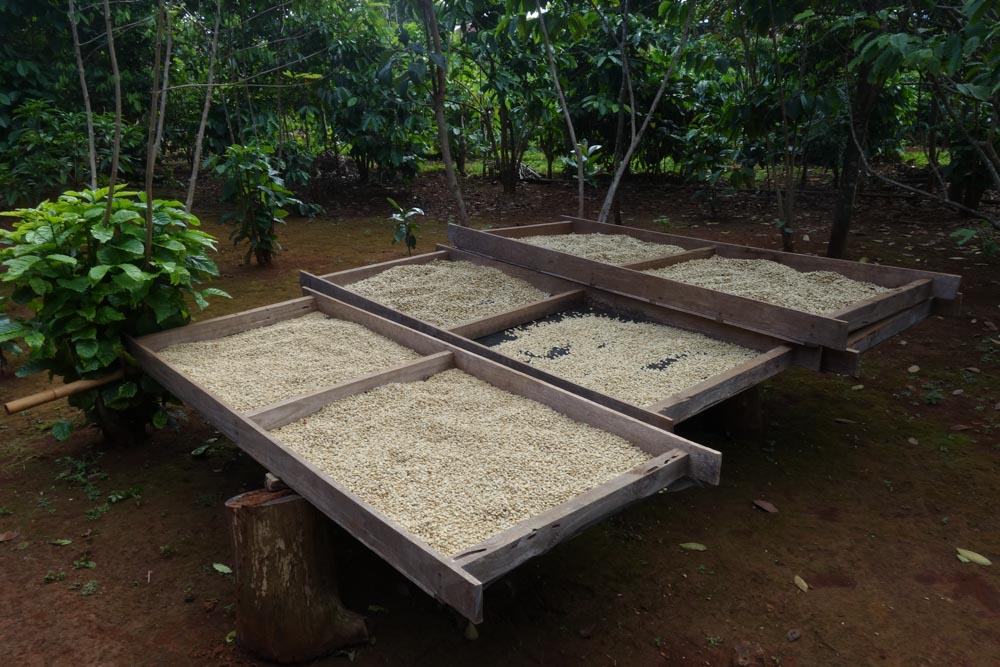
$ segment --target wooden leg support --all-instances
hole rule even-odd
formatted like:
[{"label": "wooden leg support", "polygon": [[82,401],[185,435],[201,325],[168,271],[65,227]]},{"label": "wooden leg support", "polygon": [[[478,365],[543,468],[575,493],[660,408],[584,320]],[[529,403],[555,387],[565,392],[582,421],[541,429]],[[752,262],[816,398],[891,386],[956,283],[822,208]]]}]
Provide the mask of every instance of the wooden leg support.
[{"label": "wooden leg support", "polygon": [[345,608],[339,599],[334,561],[333,528],[329,520],[304,499],[290,490],[271,491],[259,490],[238,495],[226,502],[234,548],[237,591],[236,640],[241,647],[264,659],[281,663],[303,662],[324,656],[340,648],[366,641],[370,637],[363,617]]}]

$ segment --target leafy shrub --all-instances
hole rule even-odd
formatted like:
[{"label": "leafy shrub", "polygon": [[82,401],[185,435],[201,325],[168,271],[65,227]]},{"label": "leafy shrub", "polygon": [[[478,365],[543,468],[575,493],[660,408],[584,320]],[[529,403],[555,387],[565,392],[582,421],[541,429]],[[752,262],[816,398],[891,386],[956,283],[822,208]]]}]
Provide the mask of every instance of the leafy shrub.
[{"label": "leafy shrub", "polygon": [[[89,178],[87,147],[86,118],[83,112],[65,112],[54,107],[51,102],[43,100],[29,100],[14,110],[12,127],[4,143],[0,144],[0,188],[8,206],[13,206],[20,202],[34,201],[67,188],[84,184]],[[128,177],[137,173],[137,165],[142,164],[145,150],[145,133],[138,125],[125,123],[122,127],[123,131],[119,165],[120,175]],[[106,174],[110,171],[114,120],[114,114],[94,114],[96,159],[99,173]]]},{"label": "leafy shrub", "polygon": [[[108,190],[104,189],[66,192],[54,202],[46,201],[36,207],[2,213],[17,218],[12,231],[0,230],[0,259],[7,270],[0,279],[14,287],[11,299],[32,309],[34,318],[14,318],[18,329],[8,328],[4,336],[23,338],[30,351],[30,361],[17,370],[20,377],[45,370],[67,382],[103,376],[119,368],[127,372],[123,380],[70,397],[70,404],[80,408],[113,439],[138,439],[148,423],[161,428],[173,419],[166,409],[167,394],[150,378],[135,372],[135,361],[125,352],[125,336],[141,336],[189,322],[187,295],[201,308],[207,307],[206,295],[229,296],[215,288],[197,289],[197,285],[219,272],[206,253],[215,249],[215,238],[198,230],[199,220],[184,211],[181,202],[153,200],[153,246],[148,264],[144,261],[146,204],[142,194],[116,189],[109,223],[103,220]],[[63,440],[71,434],[70,423],[63,421],[52,429]]]},{"label": "leafy shrub", "polygon": [[235,204],[236,210],[223,214],[222,221],[235,226],[230,236],[236,246],[244,242],[249,245],[243,261],[248,264],[252,255],[260,266],[270,265],[274,256],[281,248],[277,240],[276,225],[281,224],[288,213],[285,207],[303,204],[285,186],[266,151],[258,146],[234,144],[228,147],[224,155],[211,158],[207,164],[215,174],[224,179],[223,202]]},{"label": "leafy shrub", "polygon": [[390,220],[396,223],[393,240],[393,244],[400,242],[404,242],[406,246],[408,256],[412,254],[412,250],[416,247],[417,240],[416,236],[416,232],[419,228],[418,224],[412,218],[418,215],[424,215],[424,211],[419,208],[412,208],[408,210],[404,210],[400,205],[391,198],[386,198],[396,211],[390,216]]}]

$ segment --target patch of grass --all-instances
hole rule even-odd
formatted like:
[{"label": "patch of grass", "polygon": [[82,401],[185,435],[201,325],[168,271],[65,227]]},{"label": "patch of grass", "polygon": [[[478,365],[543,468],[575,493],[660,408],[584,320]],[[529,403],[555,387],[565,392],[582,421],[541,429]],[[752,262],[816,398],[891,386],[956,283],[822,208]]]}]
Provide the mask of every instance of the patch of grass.
[{"label": "patch of grass", "polygon": [[100,489],[94,483],[107,478],[107,474],[96,467],[99,456],[85,455],[79,458],[68,456],[56,460],[57,464],[63,465],[63,469],[56,477],[56,481],[63,481],[80,486],[88,499],[95,502],[101,495]]},{"label": "patch of grass", "polygon": [[723,638],[716,636],[706,636],[706,645],[710,648],[720,648],[723,644]]},{"label": "patch of grass", "polygon": [[11,516],[15,512],[8,507],[4,506],[0,506],[0,517]]},{"label": "patch of grass", "polygon": [[56,572],[51,570],[49,570],[46,574],[43,579],[44,583],[47,584],[63,581],[66,577],[65,571],[60,571]]},{"label": "patch of grass", "polygon": [[173,546],[168,544],[159,547],[160,557],[166,559],[171,558],[177,554],[177,549]]},{"label": "patch of grass", "polygon": [[99,591],[99,586],[97,581],[92,580],[83,584],[79,589],[79,594],[82,596],[91,596],[97,594]]},{"label": "patch of grass", "polygon": [[91,558],[89,552],[84,552],[79,559],[73,561],[72,564],[73,569],[92,569],[96,568],[96,563]]},{"label": "patch of grass", "polygon": [[110,510],[110,503],[104,503],[86,511],[86,517],[88,520],[95,521],[99,519]]}]

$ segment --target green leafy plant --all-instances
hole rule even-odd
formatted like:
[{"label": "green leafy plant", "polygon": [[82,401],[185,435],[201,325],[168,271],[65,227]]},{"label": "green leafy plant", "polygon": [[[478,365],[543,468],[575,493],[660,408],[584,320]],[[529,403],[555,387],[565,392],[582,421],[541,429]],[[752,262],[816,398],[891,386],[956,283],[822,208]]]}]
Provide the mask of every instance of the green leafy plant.
[{"label": "green leafy plant", "polygon": [[276,226],[284,223],[284,219],[288,214],[286,207],[303,205],[285,186],[267,151],[259,146],[234,144],[228,147],[224,155],[211,158],[207,163],[214,173],[224,179],[223,201],[235,205],[236,210],[223,214],[222,221],[235,226],[229,237],[237,246],[245,242],[248,246],[243,262],[248,263],[253,256],[259,265],[268,267],[281,247],[277,239]]},{"label": "green leafy plant", "polygon": [[5,315],[0,314],[0,374],[7,372],[9,366],[9,362],[6,356],[8,354],[16,356],[22,354],[23,350],[17,342],[23,332],[23,327],[15,322],[11,322],[10,318]]},{"label": "green leafy plant", "polygon": [[[600,160],[600,152],[603,146],[596,144],[591,146],[586,139],[579,143],[583,158],[583,176],[585,183],[593,187],[596,186],[596,177],[601,171],[598,161]],[[577,163],[577,157],[575,151],[567,156],[562,157],[561,161],[567,170],[571,170],[573,174],[578,174]]]},{"label": "green leafy plant", "polygon": [[[64,192],[56,201],[44,201],[36,207],[2,213],[16,219],[12,231],[0,230],[0,262],[6,269],[0,280],[13,286],[12,301],[29,307],[34,317],[12,319],[20,328],[16,333],[30,349],[30,360],[16,371],[20,377],[44,370],[66,382],[101,377],[120,369],[126,378],[70,397],[70,404],[83,410],[90,421],[101,426],[107,438],[128,442],[141,438],[148,423],[160,428],[177,421],[167,406],[169,395],[152,379],[138,372],[137,365],[125,349],[126,337],[144,335],[189,322],[188,297],[200,308],[208,306],[207,295],[229,296],[216,288],[199,289],[198,285],[219,272],[206,253],[215,249],[215,238],[197,229],[199,219],[184,211],[180,201],[152,201],[152,245],[146,258],[144,217],[147,205],[142,194],[118,189],[112,198],[110,218],[104,220],[108,189]],[[67,419],[52,428],[55,437],[66,440],[73,430]]]},{"label": "green leafy plant", "polygon": [[425,215],[423,210],[415,207],[405,211],[397,202],[390,198],[386,199],[395,210],[389,219],[396,223],[393,239],[393,243],[405,242],[408,256],[412,254],[412,251],[416,246],[417,241],[416,232],[420,227],[413,218],[418,215],[421,216]]}]

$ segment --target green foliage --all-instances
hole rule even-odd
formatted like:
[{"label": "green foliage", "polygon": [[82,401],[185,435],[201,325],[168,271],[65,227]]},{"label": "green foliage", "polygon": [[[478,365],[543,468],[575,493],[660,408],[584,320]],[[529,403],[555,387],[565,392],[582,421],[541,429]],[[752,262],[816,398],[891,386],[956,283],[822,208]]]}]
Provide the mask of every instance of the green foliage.
[{"label": "green foliage", "polygon": [[[144,260],[146,230],[144,220],[147,206],[141,194],[118,189],[113,198],[109,221],[104,220],[108,191],[104,189],[66,192],[55,201],[44,201],[36,207],[3,213],[16,219],[12,231],[0,230],[0,259],[6,268],[0,280],[13,286],[12,300],[31,309],[33,318],[15,318],[19,334],[30,350],[30,361],[17,370],[20,377],[44,370],[66,382],[103,376],[117,369],[125,369],[127,378],[71,397],[70,402],[107,430],[113,418],[127,421],[137,436],[148,422],[161,428],[174,420],[166,410],[167,394],[150,378],[133,372],[136,365],[124,348],[126,336],[140,336],[187,323],[190,319],[187,297],[201,308],[208,306],[207,295],[229,296],[214,288],[200,289],[197,285],[219,273],[206,253],[215,249],[215,239],[197,228],[199,220],[184,211],[180,202],[153,200],[153,242],[148,263]],[[59,435],[69,437],[70,424],[59,425]]]},{"label": "green foliage", "polygon": [[[0,143],[0,188],[8,206],[37,200],[54,194],[68,187],[77,187],[88,181],[89,173],[85,114],[81,112],[67,112],[56,108],[52,102],[44,100],[29,100],[13,110],[13,120],[5,141]],[[145,149],[145,137],[142,129],[137,124],[125,123],[123,129],[119,170],[122,177],[135,175]],[[110,169],[114,114],[96,114],[94,119],[96,159],[99,173],[106,174]]]},{"label": "green foliage", "polygon": [[417,241],[416,232],[419,228],[418,224],[412,218],[425,215],[423,210],[415,207],[405,211],[400,205],[391,198],[386,199],[395,210],[389,219],[396,223],[393,239],[393,244],[400,242],[405,242],[408,256],[412,254],[412,250],[415,249]]},{"label": "green foliage", "polygon": [[227,149],[224,155],[211,158],[207,163],[214,173],[224,179],[223,201],[235,205],[236,210],[227,212],[221,220],[234,226],[230,236],[235,245],[248,244],[244,260],[248,264],[252,255],[260,266],[271,265],[274,256],[281,248],[277,238],[276,225],[283,224],[288,212],[285,207],[303,205],[285,186],[267,151],[259,146],[233,144]]}]

